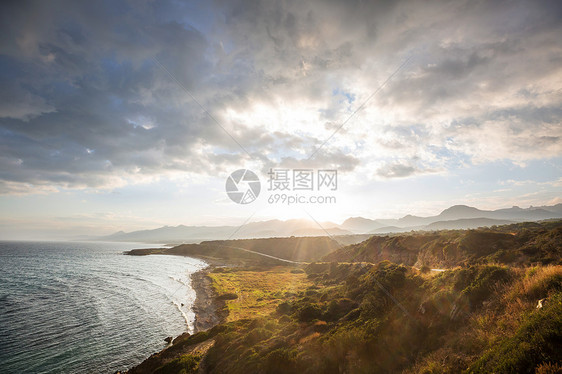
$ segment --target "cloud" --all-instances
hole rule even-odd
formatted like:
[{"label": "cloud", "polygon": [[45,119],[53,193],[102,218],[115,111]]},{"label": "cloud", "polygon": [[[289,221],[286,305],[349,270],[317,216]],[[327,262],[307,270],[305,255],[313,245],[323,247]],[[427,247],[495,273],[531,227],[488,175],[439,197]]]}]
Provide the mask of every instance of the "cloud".
[{"label": "cloud", "polygon": [[[510,6],[502,3],[389,1],[377,2],[315,2],[220,1],[194,5],[169,1],[132,3],[125,1],[93,4],[61,1],[52,3],[38,2],[3,2],[0,14],[0,176],[6,193],[33,190],[34,186],[73,188],[105,188],[178,174],[214,175],[249,162],[264,170],[274,166],[339,168],[342,172],[365,171],[374,178],[403,178],[464,165],[508,158],[518,163],[561,155],[562,49],[560,41],[562,6],[549,2],[521,2]],[[376,95],[364,103],[408,56],[412,60]],[[309,160],[311,153],[329,139],[315,157]]]},{"label": "cloud", "polygon": [[416,168],[412,166],[396,163],[394,164],[386,165],[382,167],[377,170],[377,174],[384,177],[388,178],[401,177],[406,177],[411,175],[416,172]]},{"label": "cloud", "polygon": [[384,164],[376,170],[376,176],[384,178],[402,178],[409,177],[415,175],[434,173],[438,172],[439,170],[427,167],[416,165],[415,160],[405,161],[400,161],[388,162]]}]

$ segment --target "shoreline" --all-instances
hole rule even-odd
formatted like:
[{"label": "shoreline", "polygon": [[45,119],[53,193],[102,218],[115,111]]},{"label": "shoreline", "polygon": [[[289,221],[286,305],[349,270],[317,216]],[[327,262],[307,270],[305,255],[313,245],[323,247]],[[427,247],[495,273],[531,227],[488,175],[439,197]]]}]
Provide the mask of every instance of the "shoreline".
[{"label": "shoreline", "polygon": [[123,372],[118,371],[114,374],[129,373],[127,374],[150,373],[155,369],[154,364],[161,365],[164,361],[169,361],[185,353],[175,345],[196,333],[208,330],[225,321],[228,314],[224,309],[225,305],[224,301],[218,299],[210,278],[208,274],[218,267],[223,267],[229,265],[213,259],[191,256],[186,256],[197,258],[206,262],[209,265],[205,268],[191,274],[190,278],[191,282],[191,286],[196,293],[196,297],[192,307],[195,317],[193,328],[193,334],[188,331],[173,338],[167,346],[161,350],[152,354],[141,362]]},{"label": "shoreline", "polygon": [[192,309],[195,315],[193,330],[194,334],[201,331],[205,331],[223,322],[226,318],[226,314],[223,310],[225,305],[224,301],[218,300],[216,293],[212,285],[212,281],[208,274],[218,267],[216,264],[208,264],[210,265],[206,268],[191,274],[191,287],[195,290],[196,296]]}]

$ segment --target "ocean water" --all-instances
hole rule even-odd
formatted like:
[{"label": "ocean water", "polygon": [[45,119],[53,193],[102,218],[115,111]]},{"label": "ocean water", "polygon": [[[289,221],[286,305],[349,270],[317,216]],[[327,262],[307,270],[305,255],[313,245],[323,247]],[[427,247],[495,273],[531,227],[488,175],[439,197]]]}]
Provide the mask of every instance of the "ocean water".
[{"label": "ocean water", "polygon": [[0,242],[0,373],[111,373],[131,367],[166,346],[165,337],[178,335],[192,329],[194,318],[191,308],[196,295],[190,284],[190,274],[207,266],[203,261],[186,257],[157,255],[143,256],[128,256],[121,254],[126,250],[153,246],[130,243],[66,242]]}]

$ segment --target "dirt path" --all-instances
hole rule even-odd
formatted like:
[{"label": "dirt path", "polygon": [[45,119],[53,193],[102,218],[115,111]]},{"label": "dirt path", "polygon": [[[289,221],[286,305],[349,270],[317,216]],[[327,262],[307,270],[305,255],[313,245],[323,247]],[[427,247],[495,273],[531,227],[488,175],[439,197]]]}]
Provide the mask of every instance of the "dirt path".
[{"label": "dirt path", "polygon": [[222,247],[236,249],[240,250],[259,255],[273,259],[284,262],[294,264],[308,264],[305,262],[299,262],[285,259],[262,253],[239,247],[227,246],[220,246]]}]

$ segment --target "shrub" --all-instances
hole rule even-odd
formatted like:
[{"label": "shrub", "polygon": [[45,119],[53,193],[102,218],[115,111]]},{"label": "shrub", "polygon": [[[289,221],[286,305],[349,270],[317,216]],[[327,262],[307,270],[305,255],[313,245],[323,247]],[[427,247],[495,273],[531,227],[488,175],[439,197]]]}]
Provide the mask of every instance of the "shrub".
[{"label": "shrub", "polygon": [[280,348],[270,352],[265,358],[265,362],[263,366],[263,372],[266,373],[276,374],[293,373],[300,372],[298,365],[297,358],[297,354],[296,350],[287,348]]},{"label": "shrub", "polygon": [[276,309],[279,314],[287,314],[291,312],[292,308],[290,303],[286,302],[279,303]]},{"label": "shrub", "polygon": [[227,293],[217,296],[217,299],[220,300],[234,300],[238,298],[238,295],[235,293]]},{"label": "shrub", "polygon": [[462,292],[462,294],[467,296],[472,306],[475,307],[480,306],[492,293],[495,285],[499,282],[505,282],[511,279],[512,275],[510,269],[504,267],[494,266],[485,266],[477,269],[469,269],[474,273],[474,279]]},{"label": "shrub", "polygon": [[420,268],[420,272],[424,274],[428,273],[432,270],[431,269],[428,265],[424,265]]},{"label": "shrub", "polygon": [[264,340],[268,339],[272,335],[271,331],[267,330],[263,328],[258,328],[251,330],[244,338],[244,340],[245,344],[249,345],[253,345]]},{"label": "shrub", "polygon": [[201,356],[197,355],[192,355],[184,355],[160,367],[154,371],[154,374],[193,374],[197,373]]},{"label": "shrub", "polygon": [[305,305],[299,309],[298,314],[298,320],[302,322],[309,322],[322,316],[322,309],[316,304],[307,304]]},{"label": "shrub", "polygon": [[339,299],[330,301],[328,305],[327,309],[323,316],[325,320],[330,321],[335,321],[339,319],[344,316],[352,310],[357,307],[357,304],[351,300],[346,298],[341,298]]}]

